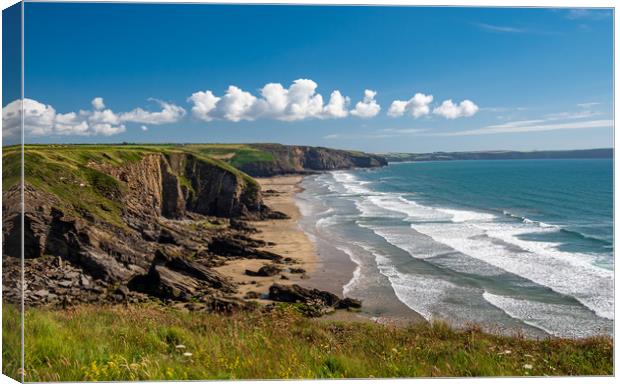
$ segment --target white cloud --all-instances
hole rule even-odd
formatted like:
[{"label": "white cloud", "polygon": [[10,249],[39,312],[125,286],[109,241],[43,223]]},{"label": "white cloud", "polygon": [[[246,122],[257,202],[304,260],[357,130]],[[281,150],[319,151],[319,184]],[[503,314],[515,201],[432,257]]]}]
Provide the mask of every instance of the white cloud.
[{"label": "white cloud", "polygon": [[597,106],[601,104],[600,102],[587,102],[583,103],[580,103],[576,105],[580,108],[589,109],[592,107]]},{"label": "white cloud", "polygon": [[89,131],[89,124],[83,117],[79,115],[74,112],[63,114],[58,114],[56,115],[54,124],[51,127],[49,134],[55,133],[59,135],[69,135],[73,134],[80,135],[87,135]]},{"label": "white cloud", "polygon": [[278,119],[288,121],[302,120],[309,118],[321,118],[323,110],[323,99],[321,95],[316,93],[317,83],[309,79],[298,79],[293,82],[288,91],[288,104],[285,110],[285,114]]},{"label": "white cloud", "polygon": [[448,119],[454,119],[462,117],[468,117],[472,116],[478,112],[479,108],[476,104],[469,100],[465,100],[457,104],[453,103],[452,100],[444,100],[441,105],[433,110],[434,114],[444,117]]},{"label": "white cloud", "polygon": [[[196,118],[203,121],[222,120],[237,122],[242,121],[251,121],[262,118],[284,121],[297,121],[314,118],[318,119],[343,118],[349,115],[348,107],[350,99],[337,90],[332,91],[328,103],[324,104],[323,96],[316,92],[319,84],[309,79],[297,79],[287,89],[281,83],[269,83],[259,90],[259,96],[255,96],[234,85],[230,85],[223,96],[217,96],[210,90],[194,92],[188,99],[192,106],[192,115]],[[373,96],[369,95],[374,91],[367,90],[365,100],[357,104],[361,109],[356,108],[351,114],[368,117],[374,116],[380,109]]]},{"label": "white cloud", "polygon": [[397,100],[393,101],[388,111],[388,115],[392,117],[399,117],[407,113],[416,118],[430,114],[430,104],[433,100],[433,95],[426,95],[422,93],[416,93],[409,101]]},{"label": "white cloud", "polygon": [[255,118],[251,112],[257,99],[249,93],[235,86],[229,86],[229,87],[226,93],[217,103],[217,108],[215,111],[215,117],[236,122],[243,120],[254,120]]},{"label": "white cloud", "polygon": [[[23,101],[23,106],[25,133],[27,135],[45,135],[50,133],[55,121],[56,113],[55,109],[50,105],[43,104],[31,99],[25,98]],[[19,137],[22,117],[22,104],[21,100],[15,100],[4,107],[2,111],[3,135],[10,137]]]},{"label": "white cloud", "polygon": [[163,110],[154,112],[148,111],[141,108],[137,108],[131,111],[120,114],[120,120],[124,122],[131,122],[156,125],[173,123],[178,121],[185,115],[186,111],[181,107],[156,99],[151,98],[150,101],[153,101],[160,105]]},{"label": "white cloud", "polygon": [[603,20],[611,17],[612,11],[608,9],[594,9],[577,8],[573,9],[569,9],[565,17],[571,20],[579,20],[583,19],[588,20]]},{"label": "white cloud", "polygon": [[366,89],[364,93],[364,97],[362,101],[358,102],[353,110],[351,110],[351,114],[358,117],[365,118],[370,118],[376,116],[380,112],[381,108],[375,99],[377,92],[372,90]]},{"label": "white cloud", "polygon": [[216,96],[210,91],[204,92],[200,91],[194,93],[189,97],[187,101],[193,103],[192,112],[193,115],[200,120],[209,121],[214,119],[208,114],[215,109],[217,103],[221,98]]},{"label": "white cloud", "polygon": [[337,89],[331,93],[329,102],[324,108],[324,112],[325,116],[329,117],[338,118],[342,118],[347,117],[348,113],[347,107],[351,100],[347,97],[344,97]]},{"label": "white cloud", "polygon": [[[93,99],[92,104],[95,110],[63,113],[57,113],[53,107],[32,99],[24,98],[23,102],[24,124],[24,135],[28,137],[33,136],[60,135],[111,135],[120,133],[125,131],[125,126],[119,116],[109,109],[100,109],[104,104],[101,98]],[[17,137],[20,133],[22,111],[21,100],[15,100],[4,107],[2,112],[3,136],[10,137]]]},{"label": "white cloud", "polygon": [[95,97],[91,102],[92,105],[95,110],[103,110],[105,107],[105,105],[102,97]]},{"label": "white cloud", "polygon": [[495,32],[512,33],[524,33],[529,31],[527,29],[519,28],[511,26],[499,25],[495,25],[483,23],[477,23],[474,25],[476,25],[482,29],[489,31]]},{"label": "white cloud", "polygon": [[575,122],[575,121],[556,123],[548,123],[549,120],[540,120],[516,121],[504,124],[496,125],[492,125],[481,128],[462,131],[437,133],[432,136],[466,136],[496,134],[517,133],[549,131],[557,130],[580,129],[605,128],[613,128],[613,120],[596,120]]}]

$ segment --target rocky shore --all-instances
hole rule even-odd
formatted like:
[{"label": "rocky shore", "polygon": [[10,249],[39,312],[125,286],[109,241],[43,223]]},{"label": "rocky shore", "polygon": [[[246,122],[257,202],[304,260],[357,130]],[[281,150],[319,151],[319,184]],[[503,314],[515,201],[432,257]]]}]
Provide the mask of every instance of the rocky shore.
[{"label": "rocky shore", "polygon": [[[313,244],[298,227],[299,212],[293,200],[301,176],[285,176],[257,181],[231,167],[212,159],[186,153],[165,152],[130,154],[121,151],[111,155],[107,152],[80,154],[79,163],[64,162],[50,174],[42,174],[47,168],[27,170],[24,192],[26,207],[24,222],[24,301],[27,307],[41,306],[66,307],[82,303],[117,303],[126,305],[143,302],[154,302],[194,311],[229,312],[265,307],[274,302],[298,303],[309,316],[316,316],[336,308],[359,308],[361,303],[323,291],[303,287],[313,269],[316,258]],[[19,302],[21,297],[19,185],[12,185],[3,194],[4,211],[3,298],[4,302]],[[56,155],[38,150],[27,162],[42,154],[46,157]],[[114,161],[132,155],[131,161]],[[94,157],[84,165],[83,157]]]}]

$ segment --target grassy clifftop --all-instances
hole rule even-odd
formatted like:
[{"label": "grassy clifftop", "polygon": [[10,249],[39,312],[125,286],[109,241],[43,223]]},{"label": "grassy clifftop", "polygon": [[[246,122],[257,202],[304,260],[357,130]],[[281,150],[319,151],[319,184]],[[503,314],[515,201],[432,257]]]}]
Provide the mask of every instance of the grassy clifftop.
[{"label": "grassy clifftop", "polygon": [[[221,169],[233,175],[243,184],[257,190],[259,186],[255,180],[232,165],[209,155],[203,148],[208,146],[150,145],[25,145],[24,150],[24,173],[26,182],[39,190],[52,194],[65,204],[64,209],[71,211],[87,211],[94,216],[121,227],[123,226],[120,216],[121,205],[118,197],[123,194],[124,184],[102,171],[101,167],[118,167],[139,161],[148,155],[159,154],[166,156],[182,153],[191,154],[201,162]],[[20,168],[20,149],[17,145],[3,148],[3,191],[7,190],[19,182]],[[183,175],[179,175],[181,184],[189,184]]]},{"label": "grassy clifftop", "polygon": [[[83,306],[67,310],[29,309],[26,313],[26,381],[43,381],[237,379],[412,377],[449,376],[482,376],[609,375],[613,373],[613,346],[610,338],[595,338],[583,340],[528,340],[518,337],[502,337],[485,334],[475,329],[456,331],[441,323],[423,324],[402,328],[371,323],[342,322],[326,320],[317,321],[300,316],[292,307],[284,306],[270,313],[240,313],[230,316],[196,313],[184,313],[177,310],[151,307],[107,307]],[[16,307],[4,307],[3,317],[14,321],[4,322],[4,372],[15,377],[19,367],[10,364],[19,361],[19,324]]]}]

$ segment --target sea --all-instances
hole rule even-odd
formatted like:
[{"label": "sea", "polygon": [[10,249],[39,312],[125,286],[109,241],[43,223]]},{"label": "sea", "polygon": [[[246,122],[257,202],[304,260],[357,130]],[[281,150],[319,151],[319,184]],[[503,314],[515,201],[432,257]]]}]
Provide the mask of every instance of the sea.
[{"label": "sea", "polygon": [[493,160],[392,163],[382,168],[335,171],[306,177],[301,184],[304,190],[295,197],[302,214],[300,226],[316,244],[320,263],[313,284],[364,301],[364,314],[380,321],[405,320],[421,316],[428,320],[441,320],[459,328],[475,324],[491,332],[537,337],[554,336],[576,338],[613,333],[614,308],[613,163],[611,159],[567,159],[563,160]]}]

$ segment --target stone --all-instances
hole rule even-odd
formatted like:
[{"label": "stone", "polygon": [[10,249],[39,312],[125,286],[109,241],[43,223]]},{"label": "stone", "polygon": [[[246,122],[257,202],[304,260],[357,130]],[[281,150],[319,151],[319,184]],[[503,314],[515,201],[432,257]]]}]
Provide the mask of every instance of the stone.
[{"label": "stone", "polygon": [[347,309],[351,308],[354,309],[358,309],[362,307],[362,302],[359,300],[351,298],[344,298],[338,302],[336,306],[337,309]]},{"label": "stone", "polygon": [[295,303],[301,303],[318,302],[325,306],[334,306],[341,300],[338,296],[329,292],[316,289],[307,289],[295,284],[289,286],[287,285],[273,284],[269,289],[269,299],[275,301]]},{"label": "stone", "polygon": [[262,267],[257,271],[245,270],[245,274],[249,276],[255,276],[268,277],[277,275],[281,270],[281,269],[274,265],[266,265]]}]

